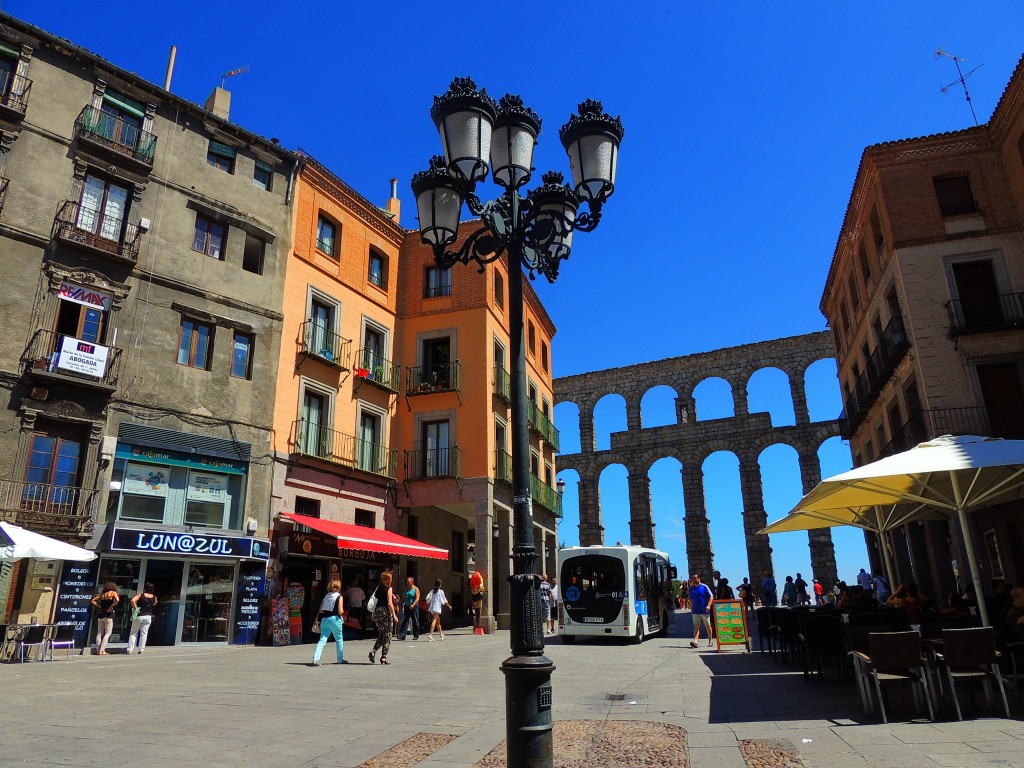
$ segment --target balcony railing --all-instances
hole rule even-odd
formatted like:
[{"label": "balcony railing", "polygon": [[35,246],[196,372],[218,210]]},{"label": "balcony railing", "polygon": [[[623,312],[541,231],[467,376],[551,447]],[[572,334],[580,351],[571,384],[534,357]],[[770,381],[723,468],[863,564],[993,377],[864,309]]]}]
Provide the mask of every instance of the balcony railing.
[{"label": "balcony railing", "polygon": [[950,319],[950,327],[953,335],[979,333],[1019,329],[1024,328],[1024,293],[1008,293],[994,296],[988,300],[951,300],[946,304]]},{"label": "balcony railing", "polygon": [[550,511],[558,518],[562,518],[562,508],[561,497],[555,489],[546,484],[537,476],[531,475],[530,479],[531,491],[531,496],[534,501]]},{"label": "balcony railing", "polygon": [[496,450],[495,476],[495,480],[510,484],[512,483],[512,466],[511,455],[506,451],[502,449]]},{"label": "balcony railing", "polygon": [[559,431],[538,406],[531,402],[528,405],[528,424],[530,428],[552,446],[556,452],[559,450],[559,444],[560,436]]},{"label": "balcony railing", "polygon": [[89,385],[112,390],[116,388],[121,364],[121,349],[83,340],[48,330],[39,329],[33,336],[23,356],[27,374],[49,378],[69,377]]},{"label": "balcony railing", "polygon": [[49,518],[74,519],[89,519],[92,515],[98,492],[94,489],[19,481],[0,480],[0,510],[7,512],[22,512],[33,517],[37,515]]},{"label": "balcony railing", "polygon": [[407,368],[406,395],[417,395],[437,392],[460,391],[460,366],[459,361],[454,362]]},{"label": "balcony railing", "polygon": [[334,463],[347,465],[363,471],[390,478],[396,478],[397,460],[397,449],[391,449],[386,446],[333,430],[325,426],[312,421],[300,419],[293,423],[290,442],[292,452],[304,456],[313,457]]},{"label": "balcony railing", "polygon": [[418,480],[438,478],[457,478],[461,477],[460,468],[460,449],[456,446],[455,447],[426,449],[404,452],[406,480]]},{"label": "balcony railing", "polygon": [[20,116],[24,115],[27,110],[29,96],[33,81],[23,76],[16,75],[6,77],[6,82],[0,81],[0,106]]},{"label": "balcony railing", "polygon": [[878,344],[865,363],[864,369],[853,383],[853,388],[848,394],[845,405],[845,432],[841,435],[847,439],[854,433],[867,414],[869,409],[890,379],[897,366],[911,346],[901,316],[891,318]]},{"label": "balcony railing", "polygon": [[878,452],[880,458],[911,449],[920,443],[944,435],[973,435],[1014,439],[1024,439],[1024,411],[1014,407],[959,407],[961,408],[932,409],[921,411],[909,418],[892,436],[891,440]]},{"label": "balcony railing", "polygon": [[401,366],[385,358],[373,350],[365,348],[357,351],[354,363],[354,376],[389,392],[398,393],[400,386]]},{"label": "balcony railing", "polygon": [[494,366],[494,394],[496,395],[507,403],[511,403],[510,386],[510,375],[505,369],[499,366]]},{"label": "balcony railing", "polygon": [[123,219],[83,205],[76,201],[65,201],[59,206],[54,225],[54,236],[58,239],[74,245],[81,246],[133,265],[138,261],[141,231],[137,225],[128,223]]},{"label": "balcony railing", "polygon": [[300,353],[340,370],[348,370],[347,362],[351,356],[351,340],[346,339],[313,320],[307,320],[300,326]]},{"label": "balcony railing", "polygon": [[86,106],[75,121],[75,131],[77,137],[103,147],[120,156],[130,158],[147,167],[152,167],[154,161],[157,136],[117,116],[91,106]]},{"label": "balcony railing", "polygon": [[0,177],[0,215],[2,215],[3,208],[5,204],[7,192],[9,184],[9,178]]}]

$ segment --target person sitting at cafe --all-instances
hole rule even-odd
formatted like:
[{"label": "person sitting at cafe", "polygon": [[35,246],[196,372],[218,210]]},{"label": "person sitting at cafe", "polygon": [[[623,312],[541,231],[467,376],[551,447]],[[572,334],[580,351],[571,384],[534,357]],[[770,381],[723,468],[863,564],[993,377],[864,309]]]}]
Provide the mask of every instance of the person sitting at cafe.
[{"label": "person sitting at cafe", "polygon": [[920,624],[922,614],[929,602],[927,598],[920,593],[916,583],[908,582],[900,587],[887,601],[889,605],[901,608],[907,614],[908,624]]},{"label": "person sitting at cafe", "polygon": [[1024,641],[1024,586],[1016,586],[1011,591],[1012,604],[1007,612],[1005,625],[1007,632],[1007,638],[1008,642],[1015,642]]},{"label": "person sitting at cafe", "polygon": [[971,616],[970,610],[964,599],[959,595],[955,593],[950,593],[947,597],[941,613],[945,617],[954,617],[952,618]]}]

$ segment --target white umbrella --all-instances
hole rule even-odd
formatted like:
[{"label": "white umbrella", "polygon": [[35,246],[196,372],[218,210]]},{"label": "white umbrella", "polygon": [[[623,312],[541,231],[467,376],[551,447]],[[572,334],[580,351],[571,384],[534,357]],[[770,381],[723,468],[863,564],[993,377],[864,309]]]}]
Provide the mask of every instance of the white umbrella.
[{"label": "white umbrella", "polygon": [[0,522],[0,561],[11,561],[26,558],[45,560],[91,561],[98,556],[93,552],[28,530],[7,522]]},{"label": "white umbrella", "polygon": [[793,511],[836,509],[905,503],[921,504],[944,514],[957,517],[965,542],[969,569],[979,600],[979,611],[984,625],[989,623],[982,595],[980,574],[967,515],[969,511],[1024,498],[1024,441],[972,436],[946,436],[921,444],[910,450],[887,457],[825,480],[804,497]]}]

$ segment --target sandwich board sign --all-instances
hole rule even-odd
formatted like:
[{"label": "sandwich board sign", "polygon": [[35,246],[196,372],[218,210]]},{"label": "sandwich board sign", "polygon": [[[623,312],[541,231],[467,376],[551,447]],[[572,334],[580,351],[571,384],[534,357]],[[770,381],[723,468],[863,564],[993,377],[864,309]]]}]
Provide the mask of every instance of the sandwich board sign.
[{"label": "sandwich board sign", "polygon": [[743,645],[749,653],[751,649],[744,600],[716,600],[712,605],[713,619],[717,644],[716,651],[721,651],[724,646]]}]

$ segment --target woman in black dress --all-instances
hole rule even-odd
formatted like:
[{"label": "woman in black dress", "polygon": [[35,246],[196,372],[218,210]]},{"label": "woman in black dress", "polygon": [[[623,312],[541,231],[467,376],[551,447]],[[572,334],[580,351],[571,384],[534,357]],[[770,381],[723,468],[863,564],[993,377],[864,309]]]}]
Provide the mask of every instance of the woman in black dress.
[{"label": "woman in black dress", "polygon": [[376,606],[373,612],[373,618],[377,632],[377,639],[372,650],[369,654],[370,663],[375,663],[375,655],[378,649],[382,649],[380,664],[385,665],[390,664],[387,658],[390,648],[390,642],[397,619],[393,597],[392,582],[392,572],[386,571],[381,574],[380,580],[373,594],[376,599]]}]

